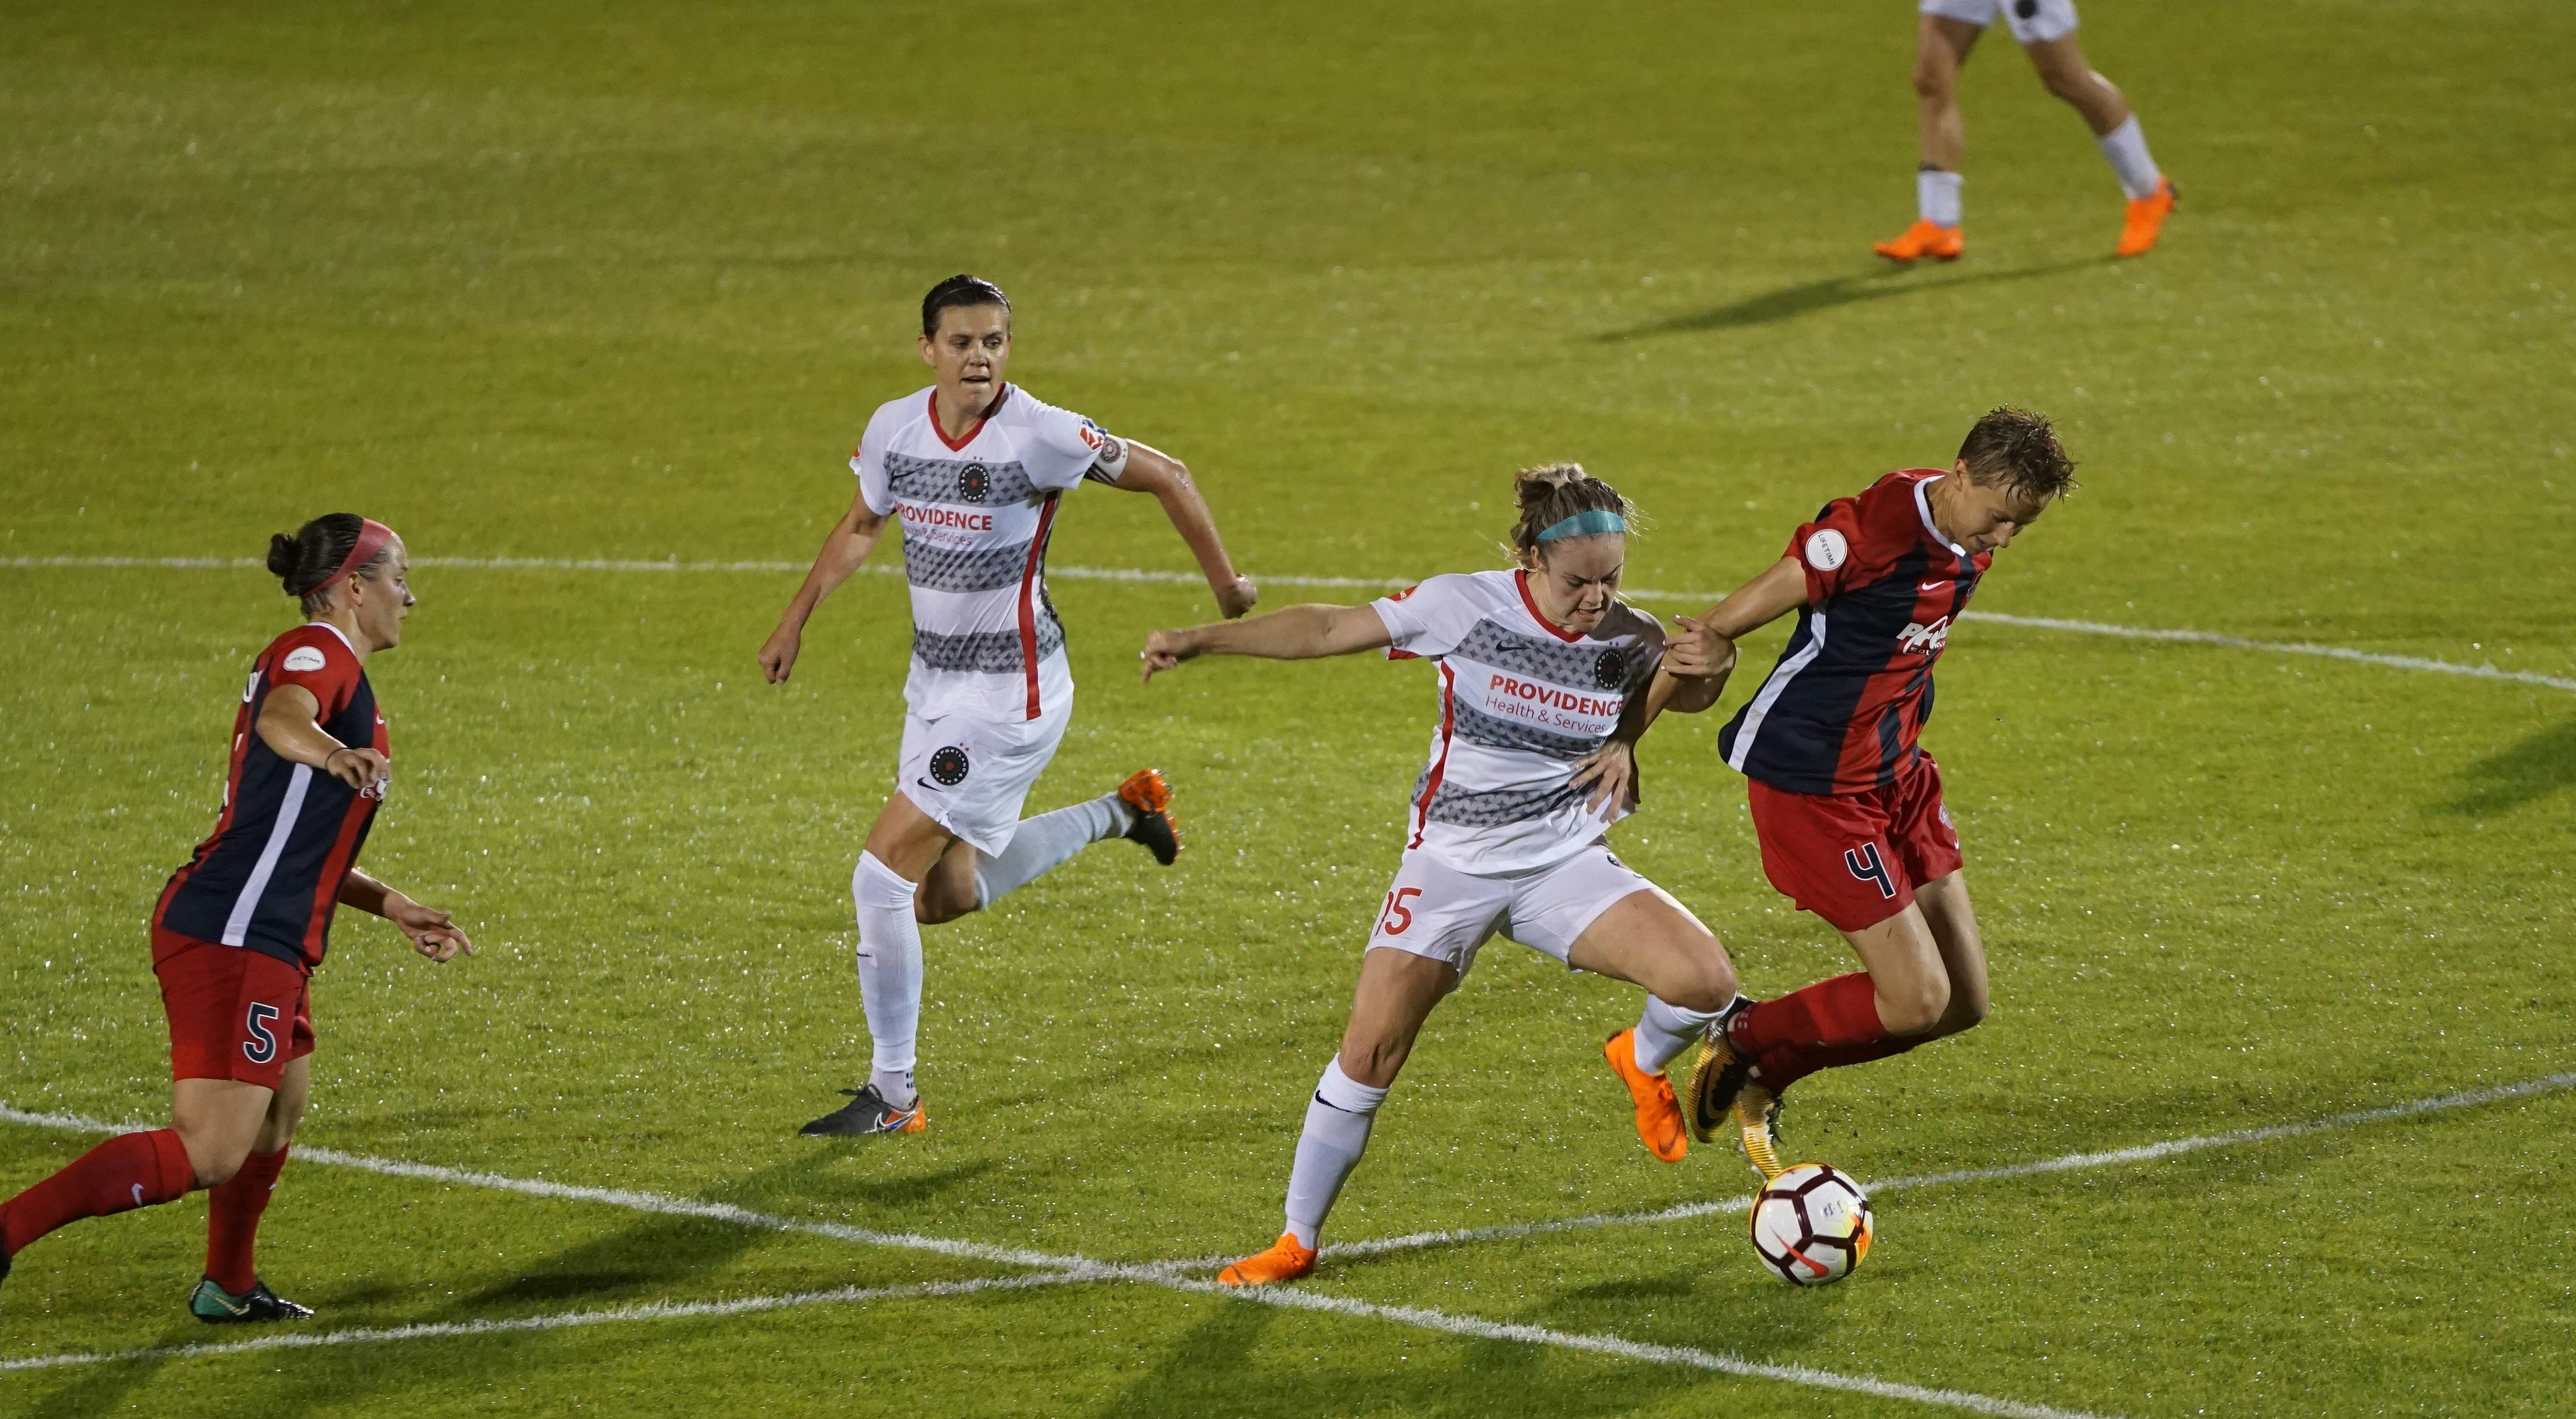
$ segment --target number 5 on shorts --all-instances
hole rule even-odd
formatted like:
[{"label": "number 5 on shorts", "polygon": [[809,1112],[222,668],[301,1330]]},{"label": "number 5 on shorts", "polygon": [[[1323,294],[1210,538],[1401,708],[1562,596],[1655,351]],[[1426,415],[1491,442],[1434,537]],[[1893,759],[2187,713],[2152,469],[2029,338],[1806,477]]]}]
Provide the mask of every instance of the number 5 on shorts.
[{"label": "number 5 on shorts", "polygon": [[1405,904],[1407,899],[1420,896],[1422,889],[1404,886],[1389,893],[1379,925],[1380,933],[1391,936],[1404,934],[1413,923],[1413,916]]}]

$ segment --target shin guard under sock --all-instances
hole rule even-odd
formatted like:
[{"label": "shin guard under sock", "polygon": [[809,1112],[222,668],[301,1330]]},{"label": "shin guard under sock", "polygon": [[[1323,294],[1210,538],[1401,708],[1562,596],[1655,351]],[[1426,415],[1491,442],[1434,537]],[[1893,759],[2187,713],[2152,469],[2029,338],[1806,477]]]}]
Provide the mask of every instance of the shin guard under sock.
[{"label": "shin guard under sock", "polygon": [[234,1176],[210,1191],[207,1256],[204,1275],[232,1296],[248,1293],[257,1282],[254,1249],[257,1230],[287,1156],[287,1149],[281,1148],[273,1153],[250,1153]]},{"label": "shin guard under sock", "polygon": [[0,1246],[13,1256],[37,1238],[72,1222],[163,1203],[180,1197],[195,1186],[194,1169],[175,1130],[164,1129],[115,1136],[0,1206]]},{"label": "shin guard under sock", "polygon": [[1295,1156],[1286,1205],[1286,1228],[1303,1247],[1316,1248],[1321,1226],[1364,1151],[1376,1111],[1389,1089],[1363,1085],[1345,1075],[1336,1056],[1327,1066],[1310,1101]]}]

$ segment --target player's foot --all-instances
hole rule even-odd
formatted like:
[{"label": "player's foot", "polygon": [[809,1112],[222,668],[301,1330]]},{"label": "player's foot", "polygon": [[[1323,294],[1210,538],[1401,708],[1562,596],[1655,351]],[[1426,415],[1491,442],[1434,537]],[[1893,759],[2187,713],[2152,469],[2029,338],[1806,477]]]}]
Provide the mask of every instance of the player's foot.
[{"label": "player's foot", "polygon": [[1133,810],[1134,820],[1123,836],[1146,846],[1162,866],[1172,865],[1181,850],[1181,837],[1175,820],[1169,811],[1172,790],[1157,769],[1147,768],[1136,773],[1121,785],[1118,796]]},{"label": "player's foot", "polygon": [[908,1106],[898,1108],[890,1104],[871,1082],[856,1090],[841,1090],[853,1100],[840,1109],[808,1123],[800,1129],[800,1136],[865,1136],[922,1131],[926,1126],[926,1111],[918,1095]]},{"label": "player's foot", "polygon": [[1726,1040],[1723,1018],[1708,1027],[1689,1082],[1690,1102],[1686,1112],[1692,1134],[1701,1142],[1712,1141],[1723,1127],[1739,1093],[1744,1089],[1752,1061],[1739,1058]]},{"label": "player's foot", "polygon": [[1943,226],[1927,220],[1919,220],[1901,234],[1890,240],[1874,243],[1873,250],[1882,257],[1900,264],[1908,264],[1927,258],[1946,262],[1957,259],[1964,251],[1963,227]]},{"label": "player's foot", "polygon": [[1677,1164],[1687,1155],[1688,1140],[1676,1096],[1668,1078],[1661,1073],[1649,1073],[1635,1064],[1633,1027],[1610,1036],[1604,1047],[1605,1058],[1632,1096],[1637,1130],[1642,1142],[1659,1160]]},{"label": "player's foot", "polygon": [[2168,178],[2160,178],[2157,190],[2149,196],[2128,201],[2123,229],[2115,253],[2119,257],[2131,257],[2144,254],[2156,245],[2165,219],[2178,204],[2178,191]]},{"label": "player's foot", "polygon": [[199,1321],[210,1324],[244,1324],[306,1319],[314,1314],[312,1309],[276,1296],[264,1283],[256,1281],[249,1292],[239,1295],[228,1293],[210,1277],[200,1281],[189,1300],[190,1311]]},{"label": "player's foot", "polygon": [[1730,1109],[1738,1129],[1740,1147],[1748,1161],[1767,1182],[1785,1170],[1778,1160],[1780,1097],[1758,1082],[1748,1079],[1739,1090]]},{"label": "player's foot", "polygon": [[1253,1286],[1300,1279],[1312,1273],[1318,1253],[1316,1249],[1304,1247],[1297,1242],[1293,1233],[1284,1233],[1269,1249],[1226,1266],[1218,1275],[1218,1283],[1229,1286]]}]

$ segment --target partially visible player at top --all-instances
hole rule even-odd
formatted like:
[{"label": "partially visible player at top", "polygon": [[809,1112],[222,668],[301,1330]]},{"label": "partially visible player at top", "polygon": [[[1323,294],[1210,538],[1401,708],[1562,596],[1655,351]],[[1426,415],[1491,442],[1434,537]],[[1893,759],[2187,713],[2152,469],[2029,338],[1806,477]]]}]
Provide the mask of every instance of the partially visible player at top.
[{"label": "partially visible player at top", "polygon": [[390,920],[433,963],[475,949],[447,913],[421,905],[354,866],[390,780],[389,731],[365,669],[369,657],[398,645],[412,596],[403,542],[383,524],[337,512],[272,539],[266,566],[301,603],[305,622],[274,639],[253,663],[236,716],[221,811],[214,831],[169,881],[150,920],[150,942],[171,1038],[172,1127],[116,1136],[0,1206],[0,1277],[28,1244],[65,1224],[174,1200],[195,1188],[211,1188],[205,1274],[190,1298],[191,1313],[209,1324],[302,1319],[312,1310],[274,1295],[254,1267],[255,1236],[309,1095],[313,1032],[308,979],[324,958],[336,906],[344,903]]},{"label": "partially visible player at top", "polygon": [[1747,1157],[1766,1177],[1777,1174],[1776,1119],[1780,1094],[1810,1072],[1889,1057],[1977,1025],[1988,1011],[1987,967],[1938,766],[1917,741],[1933,707],[1933,666],[1995,556],[2074,486],[2073,463],[2044,417],[2000,407],[1975,422],[1950,469],[1909,468],[1887,474],[1861,493],[1832,501],[1792,536],[1782,558],[1695,621],[1680,616],[1644,720],[1663,709],[1694,713],[1715,704],[1735,661],[1734,640],[1794,609],[1799,618],[1775,668],[1718,737],[1726,764],[1745,775],[1764,871],[1776,888],[1844,934],[1864,969],[1730,1011],[1703,1047],[1691,1080],[1690,1123],[1704,1141],[1730,1114]]},{"label": "partially visible player at top", "polygon": [[1662,649],[1661,627],[1617,598],[1632,508],[1616,490],[1570,463],[1517,474],[1516,569],[1436,576],[1407,591],[1361,606],[1304,605],[1239,623],[1153,632],[1144,650],[1146,676],[1211,653],[1298,660],[1386,648],[1389,659],[1431,661],[1438,676],[1440,715],[1414,796],[1405,851],[1365,948],[1347,1031],[1309,1101],[1288,1184],[1284,1232],[1272,1247],[1224,1268],[1221,1283],[1253,1286],[1310,1274],[1327,1212],[1362,1155],[1374,1120],[1431,1009],[1463,980],[1483,942],[1500,932],[1568,965],[1641,985],[1649,992],[1637,1024],[1608,1038],[1603,1054],[1628,1093],[1640,1139],[1665,1162],[1680,1162],[1688,1142],[1665,1068],[1734,999],[1735,975],[1719,940],[1678,901],[1611,855],[1603,834],[1634,805],[1623,771],[1617,792],[1596,792],[1587,770],[1654,675]]},{"label": "partially visible player at top", "polygon": [[1011,350],[1010,303],[993,283],[965,274],[938,283],[923,300],[919,349],[936,382],[876,409],[851,460],[858,490],[758,657],[772,684],[787,680],[813,609],[866,561],[890,518],[899,518],[914,627],[896,789],[873,824],[851,881],[858,927],[857,968],[873,1051],[871,1074],[841,1109],[804,1125],[804,1135],[869,1135],[921,1130],[927,1118],[913,1079],[924,964],[919,924],[944,922],[981,908],[1066,861],[1092,842],[1121,837],[1144,844],[1166,866],[1181,849],[1165,780],[1149,767],[1101,797],[1022,821],[1026,794],[1054,754],[1070,719],[1073,689],[1062,624],[1045,591],[1044,558],[1063,494],[1084,481],[1155,496],[1201,565],[1223,615],[1240,616],[1258,599],[1253,582],[1235,573],[1206,504],[1180,461],[1039,400],[1004,379]]},{"label": "partially visible player at top", "polygon": [[2087,64],[2076,37],[2077,21],[2073,0],[1919,0],[1918,55],[1912,78],[1919,102],[1918,219],[1905,233],[1873,247],[1880,256],[1902,264],[1922,259],[1954,260],[1964,252],[1961,170],[1965,138],[1956,92],[1958,74],[1980,36],[2000,16],[2029,56],[2047,90],[2080,112],[2129,200],[2115,254],[2124,258],[2144,254],[2156,244],[2164,221],[2178,202],[2178,192],[2151,158],[2139,121],[2120,91]]}]

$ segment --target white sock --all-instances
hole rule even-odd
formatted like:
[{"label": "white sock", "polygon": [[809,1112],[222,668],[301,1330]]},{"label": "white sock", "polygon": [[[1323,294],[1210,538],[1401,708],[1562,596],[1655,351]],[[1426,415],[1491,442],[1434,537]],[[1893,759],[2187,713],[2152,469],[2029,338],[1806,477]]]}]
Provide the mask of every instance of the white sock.
[{"label": "white sock", "polygon": [[1316,1248],[1321,1226],[1344,1183],[1364,1152],[1374,1115],[1389,1089],[1362,1085],[1342,1072],[1337,1055],[1326,1067],[1311,1100],[1297,1148],[1286,1203],[1286,1228],[1303,1247]]},{"label": "white sock", "polygon": [[1918,213],[1921,219],[1946,227],[1956,228],[1962,223],[1962,174],[1924,167],[1918,171]]},{"label": "white sock", "polygon": [[2134,200],[2154,195],[2159,187],[2162,175],[2150,155],[2138,118],[2134,114],[2111,132],[2097,138],[2097,145],[2117,175],[2127,197]]},{"label": "white sock", "polygon": [[870,1083],[887,1103],[899,1109],[908,1107],[918,1097],[911,1069],[893,1070],[872,1067]]},{"label": "white sock", "polygon": [[1699,1012],[1684,1010],[1649,994],[1632,1038],[1633,1058],[1638,1068],[1650,1074],[1660,1073],[1691,1043],[1701,1038],[1708,1024],[1718,1018],[1718,1012]]},{"label": "white sock", "polygon": [[977,853],[978,907],[983,907],[1064,863],[1089,844],[1122,835],[1133,824],[1133,810],[1115,793],[1020,821],[1003,853],[995,857]]},{"label": "white sock", "polygon": [[916,885],[901,878],[871,853],[863,852],[852,877],[852,886],[859,937],[856,960],[866,1019],[873,1044],[873,1080],[884,1094],[889,1079],[899,1079],[905,1098],[886,1093],[887,1101],[899,1107],[910,1104],[923,975],[923,953],[914,908]]}]

